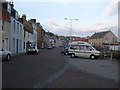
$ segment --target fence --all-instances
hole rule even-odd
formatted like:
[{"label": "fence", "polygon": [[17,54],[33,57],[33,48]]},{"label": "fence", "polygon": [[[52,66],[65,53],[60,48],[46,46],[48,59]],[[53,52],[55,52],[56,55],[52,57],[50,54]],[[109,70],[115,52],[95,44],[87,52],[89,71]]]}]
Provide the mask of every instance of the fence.
[{"label": "fence", "polygon": [[111,50],[109,51],[99,51],[101,52],[101,56],[99,57],[104,58],[109,58],[113,60],[120,60],[120,51],[115,51]]}]

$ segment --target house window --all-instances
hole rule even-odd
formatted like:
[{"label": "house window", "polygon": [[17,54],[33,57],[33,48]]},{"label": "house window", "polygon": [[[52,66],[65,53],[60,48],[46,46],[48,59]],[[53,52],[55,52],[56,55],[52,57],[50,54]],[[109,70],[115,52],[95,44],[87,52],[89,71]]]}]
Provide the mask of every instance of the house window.
[{"label": "house window", "polygon": [[104,39],[107,40],[107,37]]},{"label": "house window", "polygon": [[15,51],[15,38],[13,38],[13,46],[12,44],[13,48],[13,51]]},{"label": "house window", "polygon": [[7,10],[10,14],[11,12],[11,6],[8,2],[8,10]]},{"label": "house window", "polygon": [[100,45],[101,45],[100,41],[99,44]]},{"label": "house window", "polygon": [[24,37],[26,37],[26,32],[24,30]]},{"label": "house window", "polygon": [[4,40],[2,40],[2,47],[4,50]]},{"label": "house window", "polygon": [[25,50],[25,45],[26,43],[24,41],[24,48]]},{"label": "house window", "polygon": [[19,33],[19,23],[17,23],[17,33]]},{"label": "house window", "polygon": [[13,22],[13,32],[15,32],[15,19]]},{"label": "house window", "polygon": [[28,39],[29,37],[29,32],[28,34]]},{"label": "house window", "polygon": [[9,43],[8,38],[5,38],[5,45],[4,43],[5,47],[5,50],[9,50]]},{"label": "house window", "polygon": [[22,25],[20,25],[20,34],[22,34]]},{"label": "house window", "polygon": [[6,21],[2,20],[2,31],[5,31],[5,22]]},{"label": "house window", "polygon": [[22,48],[22,40],[20,40],[20,45],[19,43],[20,47],[21,48],[19,48],[21,52]]}]

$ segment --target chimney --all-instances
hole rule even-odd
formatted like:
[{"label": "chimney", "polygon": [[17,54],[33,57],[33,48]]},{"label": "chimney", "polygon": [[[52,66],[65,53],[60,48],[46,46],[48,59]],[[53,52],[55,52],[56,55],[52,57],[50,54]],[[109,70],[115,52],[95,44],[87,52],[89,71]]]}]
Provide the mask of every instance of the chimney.
[{"label": "chimney", "polygon": [[14,6],[13,1],[13,0],[12,1],[11,5],[13,9]]},{"label": "chimney", "polygon": [[36,19],[31,19],[30,21],[34,23],[36,23]]},{"label": "chimney", "polygon": [[39,22],[35,23],[39,26],[41,26]]},{"label": "chimney", "polygon": [[26,14],[23,14],[22,17],[25,21],[26,19]]}]

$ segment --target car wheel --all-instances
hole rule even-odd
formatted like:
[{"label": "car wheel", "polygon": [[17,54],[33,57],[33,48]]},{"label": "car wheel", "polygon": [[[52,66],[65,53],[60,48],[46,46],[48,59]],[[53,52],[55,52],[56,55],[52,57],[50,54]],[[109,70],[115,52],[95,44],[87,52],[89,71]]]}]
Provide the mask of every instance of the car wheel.
[{"label": "car wheel", "polygon": [[95,55],[91,55],[90,57],[91,59],[95,59]]},{"label": "car wheel", "polygon": [[65,51],[65,55],[68,55],[67,51],[66,53]]},{"label": "car wheel", "polygon": [[36,54],[39,54],[39,52],[36,52]]},{"label": "car wheel", "polygon": [[34,54],[37,54],[37,51],[35,51]]},{"label": "car wheel", "polygon": [[8,62],[11,58],[11,55],[9,53],[6,57],[6,59]]},{"label": "car wheel", "polygon": [[74,58],[75,56],[74,52],[73,54],[72,52],[71,57]]}]

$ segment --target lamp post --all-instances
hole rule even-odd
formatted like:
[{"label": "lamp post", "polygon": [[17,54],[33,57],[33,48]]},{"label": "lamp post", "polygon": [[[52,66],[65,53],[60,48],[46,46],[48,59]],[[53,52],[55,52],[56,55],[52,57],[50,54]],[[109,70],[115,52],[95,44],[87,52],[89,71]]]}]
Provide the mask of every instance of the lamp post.
[{"label": "lamp post", "polygon": [[78,19],[71,19],[65,18],[65,20],[69,20],[70,22],[70,43],[72,40],[71,41],[72,30],[72,21],[76,21],[74,20],[78,21]]},{"label": "lamp post", "polygon": [[[114,46],[114,50],[112,47],[110,51],[111,51],[111,55],[110,56],[112,61],[113,57],[113,53],[112,48],[115,52],[115,37],[111,42],[112,45],[113,43]],[[113,29],[118,26],[113,26],[115,27],[110,27],[109,31],[110,29],[112,32],[112,28]]]}]

